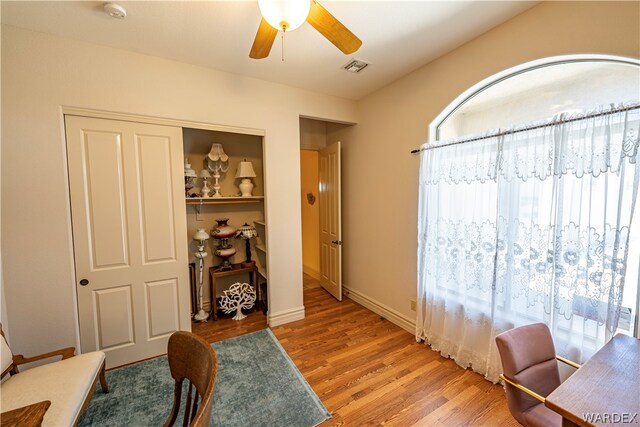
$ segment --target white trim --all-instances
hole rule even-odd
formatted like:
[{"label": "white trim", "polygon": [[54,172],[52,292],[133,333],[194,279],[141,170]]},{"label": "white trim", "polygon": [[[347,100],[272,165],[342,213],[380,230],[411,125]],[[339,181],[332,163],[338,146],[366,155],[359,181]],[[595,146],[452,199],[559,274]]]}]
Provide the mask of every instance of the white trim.
[{"label": "white trim", "polygon": [[330,119],[324,117],[307,115],[300,114],[298,118],[307,119],[322,121],[329,123],[340,124],[351,126],[357,124],[357,122],[353,122],[340,120]]},{"label": "white trim", "polygon": [[595,62],[599,61],[608,62],[616,62],[636,65],[640,66],[640,60],[627,57],[610,55],[590,54],[577,54],[575,55],[565,55],[549,57],[530,61],[501,71],[475,84],[455,98],[430,124],[428,130],[428,142],[431,143],[438,140],[438,129],[446,119],[455,113],[455,111],[475,96],[494,85],[502,81],[520,74],[536,69],[565,63],[578,62]]},{"label": "white trim", "polygon": [[265,131],[260,129],[245,128],[185,120],[178,119],[162,118],[150,116],[109,111],[67,106],[62,106],[63,115],[71,115],[106,119],[135,122],[185,128],[189,128],[224,132],[249,135],[261,136],[265,136]]},{"label": "white trim", "polygon": [[[70,260],[70,268],[72,280],[71,285],[71,296],[73,303],[73,313],[75,321],[75,337],[76,343],[75,347],[80,355],[86,351],[81,346],[80,327],[80,321],[79,306],[77,294],[78,291],[77,286],[78,280],[77,276],[75,250],[72,232],[68,232],[66,236],[67,240],[68,250],[71,255]],[[69,186],[70,182],[68,164],[68,154],[66,134],[66,130],[64,112],[60,108],[59,124],[61,148],[64,154],[63,159],[64,169],[64,179],[67,188],[64,193],[65,199],[65,219],[67,223],[68,230],[73,230],[73,225],[71,211],[71,202]]]},{"label": "white trim", "polygon": [[268,317],[268,323],[269,327],[274,327],[299,320],[305,319],[305,306],[301,306],[296,308],[282,311],[277,313],[273,313],[269,312]]},{"label": "white trim", "polygon": [[319,271],[305,265],[303,265],[303,273],[308,275],[313,278],[317,280],[320,280],[320,275]]},{"label": "white trim", "polygon": [[415,336],[416,328],[416,320],[406,316],[383,304],[347,286],[343,284],[344,295],[368,309],[381,316],[398,326]]}]

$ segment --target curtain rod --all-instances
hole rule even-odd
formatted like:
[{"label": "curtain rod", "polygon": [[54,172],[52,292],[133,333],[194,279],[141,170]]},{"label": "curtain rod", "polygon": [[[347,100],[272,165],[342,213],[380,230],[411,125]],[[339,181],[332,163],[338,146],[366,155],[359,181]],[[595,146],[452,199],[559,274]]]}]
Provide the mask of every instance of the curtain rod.
[{"label": "curtain rod", "polygon": [[629,106],[597,113],[594,113],[579,117],[563,120],[562,119],[547,123],[521,128],[499,132],[492,134],[481,136],[464,139],[445,144],[434,146],[429,146],[422,148],[411,150],[409,154],[415,154],[422,151],[464,143],[477,141],[502,136],[519,133],[532,130],[553,126],[558,124],[574,122],[588,119],[612,114],[632,110],[640,109],[640,104],[635,104]]}]

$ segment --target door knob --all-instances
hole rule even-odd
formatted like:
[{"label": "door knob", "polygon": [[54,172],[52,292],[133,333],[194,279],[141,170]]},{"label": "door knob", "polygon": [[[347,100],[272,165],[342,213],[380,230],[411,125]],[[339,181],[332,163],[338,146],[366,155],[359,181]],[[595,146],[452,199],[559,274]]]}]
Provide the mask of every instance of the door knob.
[{"label": "door knob", "polygon": [[331,243],[339,246],[343,244],[342,243],[340,240],[335,240],[331,242]]},{"label": "door knob", "polygon": [[81,286],[87,286],[89,283],[90,282],[86,279],[81,279],[83,280],[79,280],[81,281],[79,282]]}]

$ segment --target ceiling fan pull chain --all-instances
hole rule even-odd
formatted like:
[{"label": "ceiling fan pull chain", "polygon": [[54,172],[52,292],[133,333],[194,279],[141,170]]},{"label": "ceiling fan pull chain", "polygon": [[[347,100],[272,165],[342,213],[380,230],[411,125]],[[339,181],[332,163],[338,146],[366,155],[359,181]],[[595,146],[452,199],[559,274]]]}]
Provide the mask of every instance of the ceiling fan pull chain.
[{"label": "ceiling fan pull chain", "polygon": [[283,29],[281,37],[281,61],[284,62],[284,53],[285,35],[285,29]]}]

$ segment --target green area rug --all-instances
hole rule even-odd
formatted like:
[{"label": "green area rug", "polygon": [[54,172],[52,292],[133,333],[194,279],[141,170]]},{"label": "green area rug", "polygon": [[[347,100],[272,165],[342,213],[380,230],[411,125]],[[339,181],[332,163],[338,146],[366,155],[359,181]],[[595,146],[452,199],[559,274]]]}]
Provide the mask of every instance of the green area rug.
[{"label": "green area rug", "polygon": [[[219,368],[216,380],[211,426],[275,426],[312,427],[332,417],[300,373],[270,330],[260,331],[212,344],[217,354]],[[92,400],[79,421],[79,426],[162,426],[169,414],[173,400],[173,381],[170,376],[167,358],[165,356],[110,371],[106,375],[110,391],[105,395],[97,385]],[[176,424],[181,425],[180,417]]]}]

